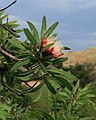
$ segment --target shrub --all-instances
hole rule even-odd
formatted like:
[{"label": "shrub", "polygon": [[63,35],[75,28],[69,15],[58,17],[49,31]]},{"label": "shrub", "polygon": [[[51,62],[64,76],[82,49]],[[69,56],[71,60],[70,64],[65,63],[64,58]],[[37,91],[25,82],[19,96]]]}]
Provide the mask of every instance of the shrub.
[{"label": "shrub", "polygon": [[[4,15],[3,14],[4,11],[0,10],[0,119],[3,120],[60,120],[73,119],[78,119],[86,116],[79,116],[82,114],[74,111],[76,107],[76,110],[80,109],[81,106],[87,105],[86,102],[91,103],[92,105],[92,109],[95,108],[94,103],[88,98],[93,97],[95,97],[91,95],[91,92],[88,87],[87,87],[82,90],[79,87],[79,81],[74,88],[73,82],[77,80],[77,78],[72,74],[71,73],[64,70],[62,65],[67,59],[67,58],[63,56],[63,51],[64,49],[68,49],[70,48],[66,47],[59,46],[57,38],[56,39],[57,34],[52,34],[54,30],[57,26],[59,22],[55,22],[51,27],[47,28],[47,23],[45,15],[42,20],[41,32],[40,36],[35,26],[31,22],[27,21],[28,27],[29,25],[30,30],[27,28],[21,29],[17,29],[19,25],[16,20],[14,21],[9,21],[7,17],[8,17],[8,14]],[[45,110],[38,105],[39,104],[35,105],[38,100],[42,98],[43,88],[43,86],[46,91],[45,95],[46,94],[51,101],[47,104],[51,106],[51,103],[54,105],[51,107],[48,106],[48,110],[45,111]],[[24,32],[26,37],[26,41],[20,41],[18,38],[20,37],[19,32]],[[28,82],[33,81],[35,80],[35,82],[31,87]],[[7,18],[7,22],[2,21]],[[77,96],[77,93],[80,93],[79,96]],[[15,1],[11,4],[13,4],[17,1]],[[36,84],[39,82],[40,80],[40,84]],[[47,93],[48,93],[50,94],[48,96]],[[57,105],[59,105],[59,109],[58,107]]]},{"label": "shrub", "polygon": [[95,82],[96,78],[96,64],[90,63],[85,63],[83,64],[77,64],[74,66],[69,66],[69,69],[71,72],[72,73],[79,79],[80,79],[81,83],[81,86],[84,86],[89,83]]}]

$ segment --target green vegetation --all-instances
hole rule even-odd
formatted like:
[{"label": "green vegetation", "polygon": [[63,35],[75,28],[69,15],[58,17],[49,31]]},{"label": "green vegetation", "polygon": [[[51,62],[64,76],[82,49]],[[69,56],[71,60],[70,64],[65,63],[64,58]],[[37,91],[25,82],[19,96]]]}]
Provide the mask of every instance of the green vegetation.
[{"label": "green vegetation", "polygon": [[96,82],[96,63],[88,63],[86,62],[82,64],[78,64],[78,63],[74,66],[72,66],[72,65],[67,68],[68,71],[69,69],[71,73],[75,75],[79,80],[80,78],[81,84],[81,86],[85,86],[87,84],[92,82]]},{"label": "green vegetation", "polygon": [[[4,11],[1,11],[0,14],[0,120],[93,120],[96,118],[95,114],[96,110],[96,104],[95,100],[96,96],[96,92],[92,84],[85,84],[85,81],[83,87],[83,81],[90,77],[88,81],[89,83],[91,78],[93,79],[90,72],[93,68],[91,69],[89,65],[85,64],[82,68],[82,66],[71,67],[66,69],[62,64],[69,58],[63,56],[62,50],[70,48],[64,47],[60,47],[56,37],[58,34],[52,34],[54,30],[57,26],[59,22],[55,22],[55,23],[49,27],[47,27],[47,21],[45,15],[42,20],[41,31],[40,36],[35,26],[31,22],[27,21],[28,25],[30,29],[26,28],[22,29],[23,30],[18,29],[19,24],[17,24],[17,21],[8,21],[8,14],[3,15]],[[26,39],[24,42],[19,40],[20,35],[19,34],[20,32],[24,32]],[[34,81],[35,79],[35,83],[30,86],[27,82]],[[80,85],[80,79],[82,84],[83,88]],[[40,81],[39,85],[37,83]],[[87,72],[88,74],[89,76],[87,76]],[[77,70],[82,69],[79,71]]]}]

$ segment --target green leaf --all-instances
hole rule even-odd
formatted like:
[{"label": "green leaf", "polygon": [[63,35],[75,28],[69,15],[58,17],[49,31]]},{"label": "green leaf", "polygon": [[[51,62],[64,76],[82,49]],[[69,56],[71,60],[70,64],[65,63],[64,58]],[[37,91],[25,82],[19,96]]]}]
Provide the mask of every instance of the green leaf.
[{"label": "green leaf", "polygon": [[34,37],[30,31],[26,28],[24,28],[24,32],[28,40],[34,45],[36,45],[37,42],[36,41]]},{"label": "green leaf", "polygon": [[41,83],[37,86],[36,87],[31,89],[29,92],[35,92],[41,88],[44,84],[44,82]]},{"label": "green leaf", "polygon": [[[14,46],[22,50],[25,50],[24,45],[23,47],[22,42],[17,39],[15,38],[17,37],[13,37],[13,39],[8,39],[9,42]],[[14,45],[14,43],[15,43],[15,44]]]},{"label": "green leaf", "polygon": [[30,62],[30,59],[28,58],[25,59],[20,61],[16,63],[12,66],[11,70],[16,70],[17,68],[27,64]]},{"label": "green leaf", "polygon": [[70,81],[74,81],[78,79],[77,78],[69,72],[67,72],[61,69],[53,68],[55,69],[47,69],[47,71],[53,74],[58,74],[62,75],[65,79],[69,81],[70,79]]},{"label": "green leaf", "polygon": [[77,78],[69,72],[63,71],[62,75],[63,74],[62,76],[67,80],[72,82],[77,80]]},{"label": "green leaf", "polygon": [[38,32],[36,28],[31,22],[27,21],[28,24],[32,32],[34,37],[38,44],[39,40],[39,37]]},{"label": "green leaf", "polygon": [[5,12],[4,11],[0,11],[0,16],[3,16],[1,15]]},{"label": "green leaf", "polygon": [[[42,115],[37,113],[37,112],[32,110],[30,113],[30,116],[28,117],[33,118],[30,120],[42,120]],[[24,119],[25,118],[21,119],[24,120]]]},{"label": "green leaf", "polygon": [[23,115],[18,118],[21,120],[34,120],[36,119],[31,119],[29,116]]},{"label": "green leaf", "polygon": [[13,21],[8,22],[9,25],[11,25],[19,21],[15,20]]},{"label": "green leaf", "polygon": [[69,116],[71,116],[72,106],[70,102],[67,107],[66,114],[66,115],[69,119]]},{"label": "green leaf", "polygon": [[4,110],[3,112],[1,108],[0,110],[0,119],[2,120],[6,120],[6,116]]},{"label": "green leaf", "polygon": [[54,45],[54,43],[50,43],[52,44],[49,44],[42,49],[41,52],[45,52],[46,51],[53,45]]},{"label": "green leaf", "polygon": [[42,96],[43,94],[44,88],[43,86],[40,90],[40,92],[36,98],[33,102],[37,102]]},{"label": "green leaf", "polygon": [[86,91],[81,91],[78,93],[78,97],[84,97],[90,93],[90,91],[84,90]]},{"label": "green leaf", "polygon": [[74,95],[79,88],[80,82],[80,81],[81,80],[78,80],[73,90]]},{"label": "green leaf", "polygon": [[54,120],[50,114],[44,111],[42,111],[42,114],[45,119],[46,117],[46,120]]},{"label": "green leaf", "polygon": [[51,93],[56,94],[56,91],[49,81],[48,79],[44,78],[43,79],[43,80],[47,86]]},{"label": "green leaf", "polygon": [[3,20],[8,17],[9,14],[7,14],[1,17],[0,18],[1,19]]},{"label": "green leaf", "polygon": [[53,69],[48,68],[47,71],[54,74],[60,74],[61,73],[62,75],[63,70],[55,68],[54,69],[52,68]]},{"label": "green leaf", "polygon": [[[46,120],[54,120],[50,114],[40,109],[36,109],[36,107],[33,111],[36,113],[37,113],[43,116],[43,118],[46,118]],[[42,120],[43,120],[43,119],[42,118]]]},{"label": "green leaf", "polygon": [[42,39],[45,32],[47,27],[46,19],[45,15],[42,20],[41,33],[41,37]]},{"label": "green leaf", "polygon": [[11,24],[13,25],[8,24],[13,28],[16,28],[20,26],[20,24]]},{"label": "green leaf", "polygon": [[63,76],[59,75],[54,75],[57,79],[58,84],[62,85],[60,86],[66,86],[71,92],[72,90],[73,89],[71,85]]},{"label": "green leaf", "polygon": [[7,26],[2,24],[1,27],[2,27],[8,31],[9,31],[10,34],[16,36],[17,37],[21,37],[19,35],[10,28]]},{"label": "green leaf", "polygon": [[43,71],[45,75],[47,72],[47,70],[43,63],[42,63],[39,61],[38,61],[41,69],[42,71],[42,73]]},{"label": "green leaf", "polygon": [[85,118],[80,118],[80,120],[95,120],[95,118],[93,117],[83,117]]},{"label": "green leaf", "polygon": [[52,63],[52,64],[56,64],[64,62],[69,59],[67,58],[69,57],[61,57],[63,58],[58,58],[53,60]]},{"label": "green leaf", "polygon": [[0,104],[0,108],[4,110],[9,111],[11,110],[11,107],[5,104]]},{"label": "green leaf", "polygon": [[55,23],[50,27],[47,29],[44,35],[44,36],[48,37],[54,30],[57,26],[58,24],[58,22]]},{"label": "green leaf", "polygon": [[23,77],[29,75],[33,73],[33,70],[27,70],[29,71],[25,71],[19,72],[21,71],[18,72],[14,72],[10,74],[12,74],[19,77]]},{"label": "green leaf", "polygon": [[23,29],[20,29],[16,30],[16,33],[20,33],[23,32]]},{"label": "green leaf", "polygon": [[16,24],[17,20],[13,21],[6,23],[2,24],[5,25],[5,26],[11,28],[9,27],[14,28],[15,28],[19,26],[20,26],[20,24]]},{"label": "green leaf", "polygon": [[46,118],[46,120],[54,120],[50,114],[42,110],[43,111],[39,111],[39,113],[43,115],[44,118]]},{"label": "green leaf", "polygon": [[22,44],[27,50],[32,51],[32,49],[31,49],[29,44],[25,42],[22,43]]},{"label": "green leaf", "polygon": [[34,75],[34,74],[30,76],[18,77],[18,79],[24,82],[29,82],[33,80],[35,76]]},{"label": "green leaf", "polygon": [[57,33],[55,34],[53,34],[52,37],[53,38],[55,39],[57,37]]},{"label": "green leaf", "polygon": [[65,46],[60,49],[62,50],[72,50],[68,47]]},{"label": "green leaf", "polygon": [[[52,79],[54,83],[55,83],[55,82],[63,88],[65,88],[65,84],[62,84],[62,81],[57,78],[56,76],[52,76],[51,80]],[[59,88],[59,87],[58,86],[58,88]]]}]

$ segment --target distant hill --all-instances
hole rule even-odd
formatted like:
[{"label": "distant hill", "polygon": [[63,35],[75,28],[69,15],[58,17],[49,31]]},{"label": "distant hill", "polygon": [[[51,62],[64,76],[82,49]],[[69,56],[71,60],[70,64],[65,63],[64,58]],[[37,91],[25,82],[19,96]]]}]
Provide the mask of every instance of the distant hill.
[{"label": "distant hill", "polygon": [[85,62],[92,63],[96,63],[96,47],[91,47],[93,48],[89,48],[85,50],[80,51],[72,52],[65,53],[65,56],[68,57],[68,60],[63,64],[67,66],[71,65],[75,65],[76,63],[81,64]]}]

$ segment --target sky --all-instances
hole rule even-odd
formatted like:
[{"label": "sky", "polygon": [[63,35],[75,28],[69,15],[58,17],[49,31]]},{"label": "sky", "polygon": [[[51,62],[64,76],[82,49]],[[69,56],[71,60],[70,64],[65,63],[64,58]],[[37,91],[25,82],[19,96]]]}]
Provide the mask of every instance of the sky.
[{"label": "sky", "polygon": [[[10,14],[10,19],[13,20],[17,19],[21,25],[22,28],[27,27],[28,27],[26,23],[27,20],[33,22],[39,31],[40,31],[41,24],[42,18],[45,15],[47,19],[48,25],[49,26],[58,21],[59,23],[58,27],[56,28],[55,32],[58,33],[58,36],[57,36],[61,43],[65,46],[67,46],[71,48],[71,51],[75,51],[82,50],[86,49],[90,47],[96,46],[96,0],[17,0],[17,2],[12,6],[5,11],[5,12]],[[0,8],[2,8],[8,4],[12,2],[12,0],[0,0]],[[20,38],[24,39],[26,38],[22,37]]]}]

